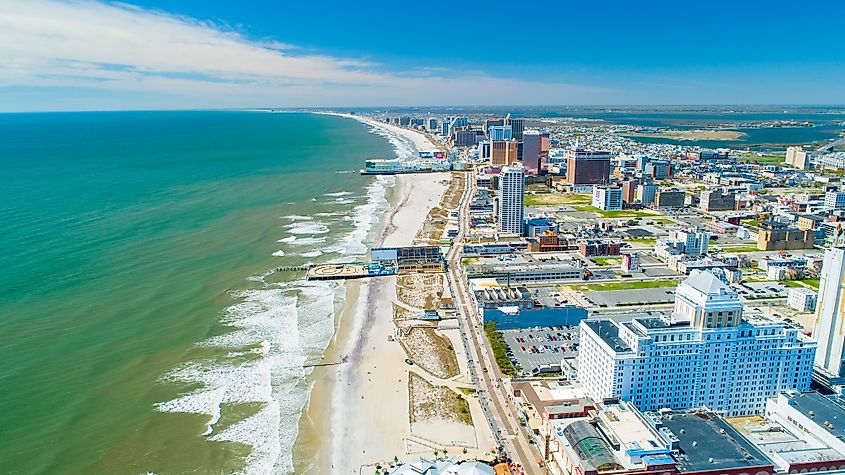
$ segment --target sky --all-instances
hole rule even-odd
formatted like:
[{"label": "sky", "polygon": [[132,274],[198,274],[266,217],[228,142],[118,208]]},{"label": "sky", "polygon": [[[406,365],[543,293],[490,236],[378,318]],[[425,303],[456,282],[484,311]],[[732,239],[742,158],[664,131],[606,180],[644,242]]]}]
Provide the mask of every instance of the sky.
[{"label": "sky", "polygon": [[505,1],[465,2],[233,0],[141,0],[124,3],[87,0],[0,0],[0,111],[227,108],[496,105],[797,104],[845,104],[845,1],[682,1],[525,2]]}]

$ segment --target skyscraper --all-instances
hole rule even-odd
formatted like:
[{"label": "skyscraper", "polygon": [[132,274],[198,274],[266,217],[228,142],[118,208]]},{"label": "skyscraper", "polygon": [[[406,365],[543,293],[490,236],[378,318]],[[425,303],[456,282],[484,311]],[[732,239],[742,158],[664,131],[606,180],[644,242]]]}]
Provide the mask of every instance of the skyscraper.
[{"label": "skyscraper", "polygon": [[518,166],[507,166],[502,169],[499,178],[499,195],[498,218],[498,226],[501,231],[522,234],[523,228],[524,188],[524,181],[525,173],[523,168]]},{"label": "skyscraper", "polygon": [[492,141],[491,152],[491,164],[495,166],[501,166],[512,165],[517,162],[517,142],[513,140],[508,141]]},{"label": "skyscraper", "polygon": [[507,140],[511,140],[513,137],[512,130],[510,126],[491,126],[488,130],[488,134],[491,141]]},{"label": "skyscraper", "polygon": [[606,184],[609,182],[611,153],[603,151],[589,151],[576,148],[566,152],[567,166],[566,180],[568,184],[575,185],[593,185]]},{"label": "skyscraper", "polygon": [[517,140],[522,140],[523,136],[524,127],[525,119],[519,118],[511,118],[509,113],[504,120],[504,125],[511,127],[513,134],[513,138]]},{"label": "skyscraper", "polygon": [[501,126],[505,125],[504,123],[504,119],[498,118],[500,119],[486,119],[484,122],[483,126],[483,130],[484,132],[489,134],[489,131],[490,127],[497,126]]},{"label": "skyscraper", "polygon": [[845,295],[843,295],[845,275],[845,243],[840,229],[834,247],[827,250],[824,257],[822,272],[820,276],[819,291],[813,335],[818,343],[818,348],[815,358],[815,366],[817,371],[833,384],[840,384],[845,381],[845,361],[843,361],[843,347],[845,347],[845,314],[842,309],[845,304]]},{"label": "skyscraper", "polygon": [[528,175],[537,175],[541,174],[547,165],[550,143],[548,131],[542,131],[530,129],[523,132],[523,157],[522,161]]}]

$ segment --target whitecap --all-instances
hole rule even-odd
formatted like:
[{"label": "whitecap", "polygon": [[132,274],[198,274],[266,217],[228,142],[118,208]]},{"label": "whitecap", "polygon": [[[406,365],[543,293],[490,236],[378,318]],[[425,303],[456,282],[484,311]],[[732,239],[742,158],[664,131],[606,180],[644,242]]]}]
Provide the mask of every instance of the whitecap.
[{"label": "whitecap", "polygon": [[297,240],[297,237],[295,236],[291,236],[277,240],[278,243],[289,243],[293,242]]},{"label": "whitecap", "polygon": [[319,250],[315,250],[313,251],[301,253],[301,256],[304,257],[310,258],[317,257],[323,254],[323,252]]},{"label": "whitecap", "polygon": [[329,227],[325,224],[317,222],[295,222],[285,227],[292,234],[322,234],[329,233],[330,231]]},{"label": "whitecap", "polygon": [[[323,352],[334,331],[334,314],[337,301],[346,294],[343,285],[336,282],[310,282],[298,280],[284,283],[280,288],[269,287],[264,289],[236,291],[231,294],[242,301],[226,309],[221,320],[233,331],[204,340],[198,346],[228,350],[229,359],[190,362],[162,376],[161,380],[203,386],[197,390],[169,401],[157,403],[154,407],[163,412],[180,412],[210,415],[205,434],[212,440],[237,442],[252,446],[243,473],[288,473],[293,471],[292,448],[298,434],[298,419],[309,395],[302,387],[303,378],[311,371],[302,365]],[[215,422],[226,415],[227,404],[262,404],[259,413],[234,423],[217,433],[213,430]],[[247,352],[259,358],[244,362],[243,357]]]},{"label": "whitecap", "polygon": [[297,239],[294,241],[290,241],[287,243],[294,242],[297,247],[308,246],[325,243],[328,239],[325,237],[302,237]]},{"label": "whitecap", "polygon": [[272,253],[272,256],[278,257],[282,257],[285,256],[285,252],[281,250],[279,250]]},{"label": "whitecap", "polygon": [[286,219],[288,219],[295,222],[296,221],[312,221],[314,217],[310,216],[300,215],[288,215],[281,218]]}]

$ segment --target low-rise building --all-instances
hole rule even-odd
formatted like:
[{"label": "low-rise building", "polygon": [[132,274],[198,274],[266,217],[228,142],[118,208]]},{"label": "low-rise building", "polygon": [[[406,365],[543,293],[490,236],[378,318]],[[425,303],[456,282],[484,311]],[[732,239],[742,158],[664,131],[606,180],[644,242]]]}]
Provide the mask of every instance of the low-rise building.
[{"label": "low-rise building", "polygon": [[530,218],[526,220],[525,227],[525,236],[530,237],[541,235],[549,231],[557,232],[559,228],[558,224],[553,220],[546,218]]},{"label": "low-rise building", "polygon": [[632,252],[634,253],[622,254],[621,270],[626,273],[638,272],[641,270],[640,265],[640,255],[636,252]]},{"label": "low-rise building", "polygon": [[567,237],[552,230],[548,230],[541,234],[526,238],[528,244],[527,248],[529,252],[555,252],[571,250],[576,250],[578,247],[574,240]]},{"label": "low-rise building", "polygon": [[825,211],[845,210],[845,191],[829,191],[825,193],[824,200],[824,207]]},{"label": "low-rise building", "polygon": [[699,206],[704,211],[718,211],[735,210],[736,204],[735,193],[724,188],[715,188],[717,189],[706,190],[701,192]]},{"label": "low-rise building", "polygon": [[815,230],[823,220],[820,216],[806,214],[802,214],[797,217],[796,225],[798,229],[804,231],[811,230]]},{"label": "low-rise building", "polygon": [[593,239],[581,241],[579,244],[579,254],[585,257],[600,256],[615,256],[620,255],[621,243],[617,241]]},{"label": "low-rise building", "polygon": [[832,471],[845,469],[845,426],[842,422],[845,418],[845,401],[835,396],[824,396],[814,391],[809,392],[784,392],[767,401],[765,409],[765,432],[751,432],[751,440],[766,452],[782,473],[799,473]]},{"label": "low-rise building", "polygon": [[522,283],[567,280],[582,280],[585,274],[584,269],[575,265],[578,263],[569,263],[562,261],[547,262],[537,260],[525,255],[505,255],[494,257],[482,258],[477,262],[472,263],[467,266],[467,275],[469,279],[486,278],[492,278],[507,283]]},{"label": "low-rise building", "polygon": [[686,195],[685,192],[677,190],[658,190],[655,195],[655,199],[651,206],[658,209],[668,209],[683,208],[685,205],[685,199]]},{"label": "low-rise building", "polygon": [[817,293],[809,289],[801,287],[793,287],[788,290],[787,302],[788,306],[801,312],[810,312],[815,311],[818,297]]},{"label": "low-rise building", "polygon": [[762,229],[758,233],[757,249],[762,250],[782,250],[809,249],[813,247],[815,242],[815,233],[810,230],[801,230],[780,222],[768,221],[761,224]]},{"label": "low-rise building", "polygon": [[634,405],[623,402],[606,402],[585,417],[552,421],[548,424],[548,457],[551,474],[588,475],[610,474],[619,475],[771,475],[774,470],[772,462],[746,438],[718,415],[704,408],[688,411],[641,412]]}]

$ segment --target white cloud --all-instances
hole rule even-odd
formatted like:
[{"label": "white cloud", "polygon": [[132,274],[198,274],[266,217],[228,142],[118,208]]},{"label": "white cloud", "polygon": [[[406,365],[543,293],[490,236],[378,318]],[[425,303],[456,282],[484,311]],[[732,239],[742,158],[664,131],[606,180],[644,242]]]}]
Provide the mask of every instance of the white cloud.
[{"label": "white cloud", "polygon": [[46,88],[144,94],[150,107],[216,107],[471,104],[505,104],[606,102],[614,97],[613,90],[558,83],[499,78],[481,73],[450,73],[440,68],[423,66],[404,72],[387,72],[379,65],[353,59],[299,53],[295,46],[269,39],[253,40],[241,34],[212,23],[123,4],[78,0],[0,0],[0,109],[8,102],[9,86],[32,86]]}]

